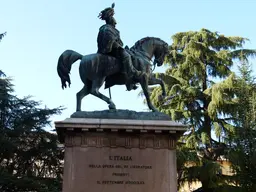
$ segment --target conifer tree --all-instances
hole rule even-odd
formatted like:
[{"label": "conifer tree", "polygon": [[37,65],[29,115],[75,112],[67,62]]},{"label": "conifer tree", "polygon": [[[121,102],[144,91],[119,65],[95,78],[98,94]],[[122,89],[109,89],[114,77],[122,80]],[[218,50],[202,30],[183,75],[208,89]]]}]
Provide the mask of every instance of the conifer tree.
[{"label": "conifer tree", "polygon": [[0,42],[2,39],[6,34],[6,31],[5,33],[0,34]]},{"label": "conifer tree", "polygon": [[61,112],[62,108],[58,108],[50,109],[45,107],[41,107],[41,103],[35,101],[28,97],[20,98],[14,95],[13,86],[10,79],[1,74],[0,81],[0,192],[28,192],[54,192],[61,191],[63,149],[58,147],[57,135],[44,130],[44,128],[50,125],[50,117]]},{"label": "conifer tree", "polygon": [[245,192],[252,192],[256,191],[256,85],[255,80],[252,75],[252,71],[248,62],[243,61],[239,69],[241,76],[236,79],[237,86],[236,95],[239,101],[237,105],[234,109],[234,121],[236,128],[234,134],[229,137],[229,141],[230,145],[228,156],[229,161],[232,163],[232,167],[235,174],[235,183],[239,185],[243,190]]},{"label": "conifer tree", "polygon": [[247,39],[242,37],[227,37],[216,32],[212,32],[206,29],[202,29],[199,31],[191,31],[178,33],[172,36],[173,43],[170,47],[170,52],[166,61],[170,66],[165,73],[158,74],[165,82],[167,90],[167,98],[164,100],[158,100],[161,91],[160,88],[154,88],[151,97],[155,105],[161,111],[171,116],[173,120],[178,120],[189,126],[189,131],[180,139],[184,144],[178,154],[184,157],[184,151],[196,153],[199,159],[194,167],[186,168],[180,166],[180,181],[190,181],[197,180],[201,181],[203,191],[211,191],[221,186],[223,190],[226,186],[226,182],[229,178],[221,174],[221,170],[219,164],[215,162],[226,154],[227,144],[226,139],[230,134],[234,133],[234,127],[232,123],[234,112],[232,108],[238,101],[234,93],[234,83],[236,78],[235,74],[231,71],[235,59],[241,59],[248,60],[248,57],[256,54],[256,50],[243,49],[243,45]]}]

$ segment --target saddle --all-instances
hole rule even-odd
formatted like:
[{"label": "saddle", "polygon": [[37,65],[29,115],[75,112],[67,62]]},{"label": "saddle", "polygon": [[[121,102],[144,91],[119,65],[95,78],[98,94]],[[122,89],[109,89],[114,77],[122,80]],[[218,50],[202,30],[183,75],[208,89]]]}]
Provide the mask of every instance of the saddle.
[{"label": "saddle", "polygon": [[[117,73],[116,73],[112,75],[107,76],[105,80],[105,85],[104,89],[110,88],[111,87],[115,85],[124,85],[126,81],[127,77],[127,74],[123,72],[119,72]],[[134,51],[130,50],[128,46],[124,46],[126,47],[124,48],[127,52],[128,53],[131,55],[132,62],[134,62],[136,56]],[[116,62],[120,64],[120,60],[118,59],[117,58],[118,62]]]}]

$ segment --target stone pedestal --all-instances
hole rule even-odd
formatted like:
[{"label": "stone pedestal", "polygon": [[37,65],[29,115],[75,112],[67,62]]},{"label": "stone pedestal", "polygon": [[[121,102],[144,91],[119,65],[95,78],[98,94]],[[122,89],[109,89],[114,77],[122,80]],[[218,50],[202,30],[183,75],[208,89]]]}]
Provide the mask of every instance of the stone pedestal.
[{"label": "stone pedestal", "polygon": [[178,138],[185,130],[185,126],[168,120],[142,120],[120,119],[79,118],[69,118],[63,121],[55,122],[56,127],[60,142],[64,143],[65,148],[63,192],[177,192],[176,152],[175,152],[176,142]]}]

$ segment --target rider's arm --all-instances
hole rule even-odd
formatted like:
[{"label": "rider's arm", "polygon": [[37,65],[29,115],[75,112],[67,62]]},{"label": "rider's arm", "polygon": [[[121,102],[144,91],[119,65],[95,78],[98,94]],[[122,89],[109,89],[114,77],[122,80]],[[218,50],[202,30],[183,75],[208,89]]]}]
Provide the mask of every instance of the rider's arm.
[{"label": "rider's arm", "polygon": [[118,39],[118,43],[119,43],[121,47],[123,47],[123,43],[121,39]]}]

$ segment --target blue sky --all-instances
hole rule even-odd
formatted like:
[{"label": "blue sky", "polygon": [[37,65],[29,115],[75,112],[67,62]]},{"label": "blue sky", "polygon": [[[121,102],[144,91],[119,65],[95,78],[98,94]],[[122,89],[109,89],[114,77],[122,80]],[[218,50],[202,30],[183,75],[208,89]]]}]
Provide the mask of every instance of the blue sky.
[{"label": "blue sky", "polygon": [[[58,58],[63,51],[67,49],[72,49],[84,55],[96,52],[97,48],[96,40],[99,27],[105,23],[97,18],[100,11],[109,6],[115,1],[115,17],[118,23],[116,27],[120,30],[122,39],[125,45],[131,46],[138,40],[147,36],[153,36],[158,37],[171,44],[171,36],[178,32],[193,30],[199,30],[205,28],[229,36],[240,36],[249,38],[251,41],[245,44],[245,48],[256,48],[256,27],[255,22],[256,0],[149,0],[95,0],[91,1],[87,0],[44,0],[40,1],[30,0],[10,0],[6,1],[1,1],[0,22],[0,32],[7,32],[7,36],[0,42],[0,69],[13,78],[17,96],[23,96],[32,95],[34,100],[41,101],[45,106],[52,107],[63,106],[67,108],[62,115],[56,116],[52,120],[62,120],[70,116],[76,110],[76,93],[83,87],[78,71],[79,61],[72,66],[71,75],[72,87],[62,91],[60,80],[57,74],[56,68]],[[147,106],[143,105],[143,98],[138,96],[140,89],[135,91],[127,92],[125,86],[116,86],[111,89],[113,99],[118,109],[127,109],[140,111],[147,110]],[[106,103],[92,96],[89,96],[83,99],[82,110],[92,111],[95,110],[103,110],[108,108]],[[108,96],[108,91],[102,88],[101,91]],[[155,71],[165,71],[162,67]],[[255,63],[255,59],[250,62]]]}]

